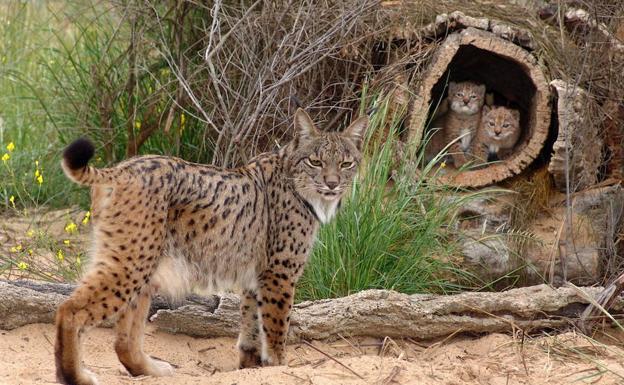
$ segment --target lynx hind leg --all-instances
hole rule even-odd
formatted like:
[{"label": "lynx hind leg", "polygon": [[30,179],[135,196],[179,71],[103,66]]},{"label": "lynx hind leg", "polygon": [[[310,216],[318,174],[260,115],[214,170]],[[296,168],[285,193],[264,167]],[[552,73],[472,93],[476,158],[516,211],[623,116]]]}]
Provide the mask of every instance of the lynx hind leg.
[{"label": "lynx hind leg", "polygon": [[257,301],[257,295],[255,290],[245,290],[242,295],[240,308],[241,312],[241,323],[239,337],[237,346],[239,350],[239,368],[248,368],[261,366],[261,352],[262,346],[260,338]]},{"label": "lynx hind leg", "polygon": [[123,296],[116,296],[110,284],[114,274],[120,274],[106,269],[97,269],[87,275],[80,286],[73,293],[59,308],[56,315],[56,334],[55,354],[57,379],[60,383],[74,385],[87,385],[98,384],[95,376],[83,367],[81,351],[81,336],[86,327],[98,325],[101,321],[111,318],[127,306]]},{"label": "lynx hind leg", "polygon": [[[101,207],[94,230],[96,242],[91,268],[81,281],[80,285],[69,298],[59,308],[56,315],[56,324],[57,334],[55,348],[56,368],[58,381],[65,384],[91,385],[97,383],[95,377],[82,366],[80,335],[87,326],[94,326],[126,310],[127,306],[149,282],[156,263],[162,251],[162,240],[165,234],[165,226],[166,210],[159,210],[157,201],[151,200],[144,203],[145,195],[133,192],[127,187],[124,193],[115,195],[111,190],[105,198],[110,201]],[[144,210],[150,210],[150,215],[146,214]]]},{"label": "lynx hind leg", "polygon": [[115,350],[120,361],[127,370],[133,376],[147,375],[154,376],[168,376],[173,374],[173,368],[169,363],[153,359],[143,352],[143,342],[145,325],[151,301],[152,288],[146,286],[134,301],[128,305],[127,310],[119,316],[116,326],[116,333]]}]

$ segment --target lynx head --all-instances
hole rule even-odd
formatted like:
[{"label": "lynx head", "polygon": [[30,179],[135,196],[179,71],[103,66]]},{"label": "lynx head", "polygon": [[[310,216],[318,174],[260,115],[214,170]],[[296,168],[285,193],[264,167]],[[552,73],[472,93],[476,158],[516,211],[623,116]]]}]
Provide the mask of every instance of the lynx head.
[{"label": "lynx head", "polygon": [[368,117],[364,116],[357,119],[341,132],[325,132],[317,129],[308,114],[299,108],[295,115],[295,128],[297,132],[293,145],[293,150],[289,157],[290,169],[296,191],[311,205],[320,221],[324,223],[328,222],[333,216],[343,194],[349,189],[357,170],[361,157],[361,149],[365,131],[368,124]]},{"label": "lynx head", "polygon": [[485,85],[479,84],[470,81],[460,82],[461,83],[450,82],[448,88],[448,93],[450,104],[450,108],[455,112],[466,115],[473,115],[479,112],[484,103],[485,93],[486,90]]},{"label": "lynx head", "polygon": [[511,149],[516,143],[520,135],[520,115],[518,110],[502,107],[491,107],[487,106],[483,106],[481,124],[484,139],[492,149]]}]

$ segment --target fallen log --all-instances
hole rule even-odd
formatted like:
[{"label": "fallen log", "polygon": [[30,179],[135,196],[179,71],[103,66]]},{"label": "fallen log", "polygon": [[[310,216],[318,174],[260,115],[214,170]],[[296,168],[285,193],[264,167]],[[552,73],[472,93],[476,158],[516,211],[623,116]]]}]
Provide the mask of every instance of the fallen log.
[{"label": "fallen log", "polygon": [[[38,323],[54,323],[54,315],[58,306],[69,296],[76,286],[71,284],[37,282],[24,280],[10,281],[0,280],[0,330],[10,330],[27,324]],[[161,309],[174,309],[180,306],[191,305],[200,305],[207,309],[216,309],[219,303],[219,297],[215,295],[205,296],[191,295],[180,303],[173,303],[160,296],[154,296],[149,313],[150,317]]]},{"label": "fallen log", "polygon": [[[553,329],[565,327],[578,319],[588,302],[573,289],[566,287],[554,289],[546,285],[539,285],[496,293],[488,292],[470,292],[454,295],[409,295],[383,290],[368,290],[343,298],[301,302],[293,307],[289,337],[291,341],[302,339],[324,339],[337,336],[406,337],[429,339],[446,336],[458,332],[474,333],[499,332],[521,329],[527,332],[543,329]],[[182,333],[198,337],[236,336],[238,332],[239,316],[239,301],[237,295],[225,294],[214,300],[187,300],[185,304],[174,309],[164,305],[149,318],[159,329],[173,333]],[[11,329],[30,323],[42,322],[46,323],[53,322],[54,311],[72,287],[68,285],[50,284],[31,286],[12,282],[0,281],[0,329]],[[612,315],[621,316],[624,308],[624,300],[618,297],[611,306]],[[602,288],[582,288],[590,297],[596,297]]]}]

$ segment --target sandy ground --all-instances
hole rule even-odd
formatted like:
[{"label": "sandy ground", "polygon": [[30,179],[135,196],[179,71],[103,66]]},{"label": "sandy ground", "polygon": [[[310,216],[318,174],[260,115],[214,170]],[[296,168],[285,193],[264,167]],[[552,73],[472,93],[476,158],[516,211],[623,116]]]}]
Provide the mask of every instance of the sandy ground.
[{"label": "sandy ground", "polygon": [[[227,338],[197,339],[186,336],[163,333],[150,329],[145,341],[146,351],[156,357],[169,361],[177,368],[174,376],[165,378],[129,377],[117,360],[112,347],[114,336],[111,329],[95,329],[88,332],[85,339],[86,365],[97,374],[101,384],[170,384],[273,385],[296,384],[330,385],[373,384],[380,385],[403,384],[447,384],[452,385],[475,384],[501,385],[512,384],[560,384],[583,383],[615,384],[624,382],[624,351],[616,347],[600,348],[584,337],[569,333],[556,336],[521,340],[508,335],[492,334],[479,338],[455,337],[427,345],[406,341],[363,339],[342,339],[329,343],[313,342],[315,346],[353,370],[360,378],[327,357],[302,343],[288,346],[288,366],[236,370],[237,362],[235,340]],[[34,324],[11,331],[0,331],[0,384],[46,384],[55,382],[52,343],[55,334],[52,325]]]}]

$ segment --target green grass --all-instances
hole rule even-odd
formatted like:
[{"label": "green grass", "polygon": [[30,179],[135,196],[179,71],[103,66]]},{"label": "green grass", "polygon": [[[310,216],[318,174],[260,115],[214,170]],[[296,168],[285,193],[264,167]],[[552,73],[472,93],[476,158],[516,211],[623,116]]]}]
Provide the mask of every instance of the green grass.
[{"label": "green grass", "polygon": [[[191,115],[173,107],[172,96],[177,91],[178,83],[167,64],[158,53],[161,36],[170,36],[170,24],[165,24],[162,30],[155,30],[146,24],[147,16],[137,19],[141,29],[140,44],[136,44],[136,63],[132,66],[128,57],[131,29],[128,18],[134,8],[115,3],[92,0],[72,0],[67,2],[47,1],[28,2],[12,1],[0,3],[0,91],[0,158],[6,154],[11,158],[0,164],[0,210],[35,206],[62,207],[78,203],[85,209],[89,203],[87,191],[67,182],[59,167],[60,155],[64,146],[76,138],[85,135],[95,141],[97,148],[96,165],[103,166],[125,159],[130,132],[137,135],[141,126],[153,125],[161,127],[172,111],[169,133],[158,130],[141,147],[140,152],[180,156],[191,161],[208,161],[213,151],[204,136],[205,127]],[[137,73],[134,90],[129,92],[127,85],[131,67]],[[39,160],[39,170],[44,174],[44,184],[35,182],[35,160]],[[12,152],[6,148],[9,144],[16,146]]]},{"label": "green grass", "polygon": [[[127,52],[131,31],[119,11],[107,2],[77,0],[69,2],[11,2],[0,4],[0,103],[3,122],[0,132],[0,157],[7,153],[8,159],[0,162],[0,212],[26,216],[29,208],[65,207],[78,204],[85,210],[89,202],[87,190],[68,182],[58,166],[63,145],[80,135],[88,135],[99,145],[94,165],[103,166],[123,159],[130,129],[136,134],[140,125],[163,123],[172,107],[172,98],[179,85],[171,70],[158,54],[158,39],[171,31],[151,31],[145,26],[136,62],[137,78],[135,91],[130,94],[124,86],[131,70]],[[452,260],[458,253],[455,234],[457,208],[475,195],[463,193],[459,199],[449,199],[458,189],[425,182],[441,170],[434,162],[422,165],[422,152],[408,153],[394,176],[396,183],[388,185],[394,165],[395,143],[391,140],[384,143],[369,138],[362,174],[356,181],[338,217],[320,230],[319,239],[298,291],[298,299],[337,297],[370,288],[384,288],[407,292],[453,292],[461,290],[471,279],[453,265]],[[38,240],[2,257],[0,269],[14,270],[23,261],[35,277],[56,280],[73,280],[79,270],[72,262],[81,251],[63,247],[61,240],[42,235]],[[203,127],[197,120],[176,110],[170,132],[159,130],[145,142],[140,152],[180,156],[191,161],[206,162],[213,155]],[[394,133],[398,125],[383,106],[372,118],[370,134],[388,126]],[[27,253],[31,248],[44,250],[42,262]],[[62,249],[70,254],[61,261],[56,254]],[[416,177],[416,164],[424,166],[420,177]]]},{"label": "green grass", "polygon": [[[476,197],[480,193],[464,194],[460,199],[449,199],[452,194],[460,192],[457,188],[426,182],[425,176],[432,177],[442,169],[435,165],[436,159],[426,165],[420,177],[416,177],[416,166],[423,162],[423,152],[408,151],[393,177],[398,182],[388,185],[395,163],[396,143],[391,139],[384,142],[369,138],[368,152],[364,158],[360,176],[356,178],[349,196],[334,221],[321,228],[318,240],[298,290],[298,299],[303,300],[338,297],[366,289],[391,289],[407,293],[438,292],[446,293],[459,291],[464,287],[459,283],[471,281],[468,275],[457,269],[451,262],[453,255],[457,255],[458,249],[453,230],[457,220],[456,215],[459,206]],[[374,133],[390,126],[390,139],[399,125],[387,113],[387,108],[382,108],[372,117],[368,133]]]}]

